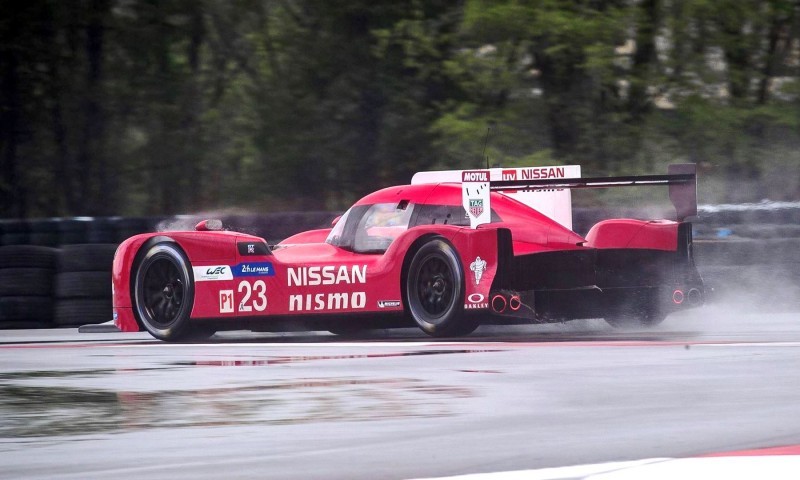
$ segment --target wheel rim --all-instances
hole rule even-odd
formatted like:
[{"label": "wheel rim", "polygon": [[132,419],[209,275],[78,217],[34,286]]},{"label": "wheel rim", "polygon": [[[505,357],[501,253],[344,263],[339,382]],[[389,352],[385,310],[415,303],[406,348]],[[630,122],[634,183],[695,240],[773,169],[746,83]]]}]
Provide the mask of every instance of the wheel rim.
[{"label": "wheel rim", "polygon": [[431,256],[421,264],[417,278],[417,295],[420,307],[429,315],[434,318],[439,317],[446,313],[453,302],[455,289],[454,290],[455,278],[452,270],[445,260],[437,256]]},{"label": "wheel rim", "polygon": [[168,327],[178,319],[185,299],[185,286],[179,268],[171,258],[167,257],[153,259],[143,273],[142,289],[144,313],[150,323],[159,328]]}]

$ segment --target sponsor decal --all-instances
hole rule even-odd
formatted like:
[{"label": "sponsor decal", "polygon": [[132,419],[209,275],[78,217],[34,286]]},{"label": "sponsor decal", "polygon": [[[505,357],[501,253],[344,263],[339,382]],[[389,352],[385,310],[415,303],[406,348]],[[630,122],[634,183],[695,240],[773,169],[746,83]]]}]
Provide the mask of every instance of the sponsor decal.
[{"label": "sponsor decal", "polygon": [[468,301],[473,304],[477,303],[481,303],[483,302],[485,298],[483,294],[478,293],[474,293],[468,296]]},{"label": "sponsor decal", "polygon": [[381,300],[379,301],[378,302],[378,307],[381,308],[395,308],[400,307],[402,303],[401,302],[400,300]]},{"label": "sponsor decal", "polygon": [[552,178],[565,178],[565,167],[540,167],[538,168],[529,168],[521,169],[521,178],[524,180],[547,179]]},{"label": "sponsor decal", "polygon": [[487,266],[487,262],[478,256],[470,265],[470,269],[473,273],[474,271],[475,281],[476,286],[480,283],[483,273]]},{"label": "sponsor decal", "polygon": [[355,309],[363,309],[366,305],[366,292],[353,292],[351,293],[326,293],[290,295],[289,300],[289,311],[325,311]]},{"label": "sponsor decal", "polygon": [[489,303],[477,303],[473,304],[469,303],[464,305],[465,310],[466,309],[485,309],[489,307]]},{"label": "sponsor decal", "polygon": [[478,225],[491,222],[490,208],[490,186],[489,181],[490,175],[490,170],[479,170],[475,171],[463,171],[461,176],[462,178],[462,205],[469,216],[470,224],[470,228],[477,228]]},{"label": "sponsor decal", "polygon": [[261,276],[274,276],[275,274],[272,262],[255,262],[251,263],[242,263],[237,265],[232,268],[233,276],[236,277]]},{"label": "sponsor decal", "polygon": [[242,295],[241,299],[238,305],[238,312],[251,312],[254,310],[260,312],[266,310],[268,302],[266,295],[266,283],[262,280],[258,280],[253,283],[244,280],[238,285],[237,292]]},{"label": "sponsor decal", "polygon": [[193,272],[195,281],[211,281],[232,280],[233,278],[232,272],[230,266],[226,265],[220,265],[218,266],[211,266],[193,267]]},{"label": "sponsor decal", "polygon": [[233,290],[220,290],[219,295],[219,309],[220,313],[234,313],[234,307]]},{"label": "sponsor decal", "polygon": [[[266,310],[268,303],[266,293],[266,284],[264,280],[259,280],[252,282],[243,279],[238,285],[236,291],[232,290],[220,290],[219,309],[221,313],[248,312],[261,312]],[[234,299],[239,298],[238,304]]]},{"label": "sponsor decal", "polygon": [[501,177],[503,181],[515,181],[517,178],[517,174],[516,170],[511,169],[513,170],[502,170],[502,175]]},{"label": "sponsor decal", "polygon": [[270,255],[270,251],[266,243],[262,242],[237,242],[237,247],[239,255],[244,256],[259,256]]},{"label": "sponsor decal", "polygon": [[489,307],[488,302],[485,302],[485,298],[483,294],[477,293],[473,293],[467,297],[468,302],[464,306],[465,309],[484,309]]},{"label": "sponsor decal", "polygon": [[475,217],[479,217],[483,211],[483,199],[469,199],[469,210],[471,214]]},{"label": "sponsor decal", "polygon": [[309,286],[328,285],[351,284],[362,284],[366,283],[366,265],[355,265],[349,266],[345,265],[335,266],[330,265],[326,266],[289,267],[288,271],[288,286]]},{"label": "sponsor decal", "polygon": [[489,172],[485,170],[479,171],[462,171],[462,182],[489,182]]}]

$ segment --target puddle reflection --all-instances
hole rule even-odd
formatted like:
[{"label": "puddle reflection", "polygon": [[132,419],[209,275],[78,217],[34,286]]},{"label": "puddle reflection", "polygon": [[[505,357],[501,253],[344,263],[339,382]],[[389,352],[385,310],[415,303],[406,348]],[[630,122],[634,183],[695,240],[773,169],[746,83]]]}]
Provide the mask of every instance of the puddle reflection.
[{"label": "puddle reflection", "polygon": [[[248,425],[266,425],[337,421],[369,421],[389,419],[445,416],[455,414],[453,399],[473,397],[475,393],[469,388],[435,384],[412,378],[365,379],[353,378],[317,379],[313,378],[244,387],[224,387],[188,390],[166,390],[150,392],[97,390],[57,386],[35,386],[4,383],[0,385],[0,437],[29,437],[73,435],[153,428],[197,427]],[[58,372],[57,377],[69,376],[69,372]],[[82,376],[87,372],[71,372]]]}]

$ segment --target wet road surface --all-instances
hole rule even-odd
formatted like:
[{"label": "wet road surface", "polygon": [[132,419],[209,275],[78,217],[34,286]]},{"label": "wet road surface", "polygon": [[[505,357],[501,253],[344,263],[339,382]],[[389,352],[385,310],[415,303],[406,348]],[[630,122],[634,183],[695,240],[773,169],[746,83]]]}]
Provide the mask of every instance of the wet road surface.
[{"label": "wet road surface", "polygon": [[80,334],[74,330],[0,331],[0,479],[270,478],[399,479],[560,466],[655,457],[683,457],[728,450],[800,444],[800,315],[795,310],[748,314],[745,308],[708,308],[673,316],[655,330],[619,332],[596,320],[526,327],[483,327],[467,338],[434,341],[414,330],[379,332],[355,340],[324,334],[257,334],[232,331],[203,344],[164,344],[144,334]]}]

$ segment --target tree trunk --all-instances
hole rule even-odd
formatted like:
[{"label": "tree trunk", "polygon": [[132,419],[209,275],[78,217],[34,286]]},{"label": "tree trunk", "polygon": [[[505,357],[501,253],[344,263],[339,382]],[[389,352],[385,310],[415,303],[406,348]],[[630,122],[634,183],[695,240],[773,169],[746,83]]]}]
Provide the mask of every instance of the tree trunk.
[{"label": "tree trunk", "polygon": [[21,95],[19,87],[19,60],[13,46],[19,34],[18,24],[12,19],[7,30],[7,38],[2,39],[3,45],[0,49],[0,65],[2,65],[2,99],[0,103],[0,215],[5,216],[23,218],[26,213],[26,207],[19,176],[19,160],[18,156],[19,136],[19,117],[22,106]]},{"label": "tree trunk", "polygon": [[109,0],[91,0],[89,8],[89,22],[86,33],[86,51],[88,67],[86,79],[86,90],[83,104],[84,118],[83,131],[77,160],[78,172],[84,180],[84,190],[78,194],[75,207],[89,214],[99,215],[112,213],[116,210],[113,180],[108,173],[107,160],[104,155],[105,121],[102,104],[103,96],[103,46],[105,30],[104,21],[109,11],[110,5]]}]

